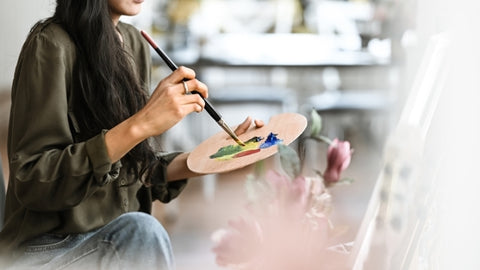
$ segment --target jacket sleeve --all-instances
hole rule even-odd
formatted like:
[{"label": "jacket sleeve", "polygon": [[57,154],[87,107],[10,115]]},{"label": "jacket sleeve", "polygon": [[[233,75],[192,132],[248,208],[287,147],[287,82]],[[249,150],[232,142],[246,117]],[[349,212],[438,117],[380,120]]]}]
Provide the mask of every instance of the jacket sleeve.
[{"label": "jacket sleeve", "polygon": [[9,132],[10,186],[21,204],[28,209],[39,211],[56,211],[66,209],[76,205],[103,185],[115,179],[119,164],[112,164],[107,153],[104,137],[104,132],[84,142],[75,143],[69,126],[67,92],[70,85],[75,55],[75,49],[73,44],[65,33],[58,31],[51,35],[47,30],[31,34],[24,45],[16,68],[12,91],[12,102]]},{"label": "jacket sleeve", "polygon": [[180,180],[174,181],[167,181],[167,176],[166,169],[169,163],[180,153],[176,152],[171,153],[162,153],[158,155],[159,161],[153,171],[152,176],[150,180],[151,184],[151,192],[153,200],[158,200],[164,203],[168,203],[169,202],[178,196],[185,187],[187,183],[187,179]]}]

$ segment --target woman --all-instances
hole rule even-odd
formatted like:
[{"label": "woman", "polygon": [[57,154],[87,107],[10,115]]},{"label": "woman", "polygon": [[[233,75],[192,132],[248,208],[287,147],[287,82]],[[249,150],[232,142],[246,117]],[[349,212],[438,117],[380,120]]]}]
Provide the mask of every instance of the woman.
[{"label": "woman", "polygon": [[[160,82],[148,99],[150,63],[149,48],[135,28],[119,21],[121,15],[135,15],[140,11],[142,0],[57,0],[57,6],[53,17],[34,26],[23,47],[18,61],[12,88],[12,104],[8,144],[10,163],[10,177],[6,205],[5,227],[0,234],[0,247],[3,263],[13,263],[12,268],[57,269],[61,268],[88,269],[104,268],[113,269],[131,269],[135,267],[162,269],[172,269],[174,264],[168,236],[156,219],[149,215],[152,201],[158,199],[165,203],[176,197],[186,184],[186,178],[196,175],[186,167],[187,153],[160,153],[152,148],[146,139],[162,134],[190,113],[203,111],[204,101],[197,95],[185,95],[188,89],[197,91],[207,98],[209,89],[195,78],[194,70],[181,67]],[[242,133],[250,126],[248,118],[235,132]]]}]

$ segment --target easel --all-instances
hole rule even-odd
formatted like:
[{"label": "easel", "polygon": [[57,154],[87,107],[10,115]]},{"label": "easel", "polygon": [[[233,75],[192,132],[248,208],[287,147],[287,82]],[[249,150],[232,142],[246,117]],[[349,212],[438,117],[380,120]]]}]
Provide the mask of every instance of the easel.
[{"label": "easel", "polygon": [[365,215],[357,236],[346,268],[355,270],[368,269],[418,269],[416,266],[424,255],[422,249],[427,248],[432,245],[433,237],[428,238],[431,232],[430,219],[432,211],[436,211],[433,200],[436,196],[436,191],[431,184],[435,180],[436,166],[422,167],[428,156],[428,142],[432,120],[437,112],[439,101],[445,86],[447,74],[447,54],[450,40],[446,34],[441,34],[431,38],[428,44],[412,88],[396,128],[389,137],[384,149],[384,167],[380,173]]}]

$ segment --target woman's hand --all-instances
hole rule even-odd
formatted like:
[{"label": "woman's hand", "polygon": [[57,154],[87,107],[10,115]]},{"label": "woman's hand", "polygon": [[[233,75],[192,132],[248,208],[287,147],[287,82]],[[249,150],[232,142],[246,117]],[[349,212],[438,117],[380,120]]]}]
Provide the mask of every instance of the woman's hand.
[{"label": "woman's hand", "polygon": [[187,115],[193,112],[199,112],[203,110],[205,104],[202,98],[198,95],[187,94],[187,91],[198,91],[203,97],[208,98],[208,89],[206,85],[195,78],[195,72],[191,69],[184,67],[180,67],[161,81],[157,86],[146,105],[138,114],[139,120],[146,133],[146,137],[155,136],[163,133],[175,125]]},{"label": "woman's hand", "polygon": [[[191,95],[186,93],[185,84],[189,91],[197,91],[205,97],[208,97],[208,90],[207,86],[195,78],[195,72],[191,69],[184,67],[180,67],[164,79],[159,83],[145,106],[138,112],[108,131],[105,135],[105,140],[107,151],[112,162],[118,161],[135,146],[142,141],[150,137],[160,135],[183,119],[187,115],[192,112],[199,112],[203,110],[205,104],[202,98],[198,95]],[[186,80],[184,86],[184,78]]]}]

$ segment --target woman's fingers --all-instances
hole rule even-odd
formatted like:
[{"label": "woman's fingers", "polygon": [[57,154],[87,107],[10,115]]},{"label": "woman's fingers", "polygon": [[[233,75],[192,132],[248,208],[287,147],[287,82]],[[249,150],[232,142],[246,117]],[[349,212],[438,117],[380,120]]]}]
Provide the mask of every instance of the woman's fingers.
[{"label": "woman's fingers", "polygon": [[256,119],[254,121],[256,128],[260,128],[264,126],[264,122],[262,120]]},{"label": "woman's fingers", "polygon": [[196,76],[195,71],[192,69],[182,66],[180,66],[168,76],[167,75],[166,79],[171,81],[175,83],[179,83],[183,80],[185,79],[188,80],[194,79]]},{"label": "woman's fingers", "polygon": [[[205,106],[205,102],[199,95],[195,94],[189,94],[184,97],[180,98],[181,105],[186,105],[195,104],[199,106],[200,107],[200,111],[203,110],[204,106]],[[197,111],[199,110],[194,110]]]},{"label": "woman's fingers", "polygon": [[200,81],[196,79],[194,79],[190,80],[182,81],[181,86],[182,84],[182,90],[184,94],[185,92],[185,90],[188,89],[188,92],[196,91],[202,95],[202,97],[207,98],[208,98],[208,88],[205,84]]},{"label": "woman's fingers", "polygon": [[194,70],[183,66],[181,66],[164,79],[168,81],[172,84],[179,84],[181,91],[184,94],[188,89],[188,92],[195,91],[199,92],[204,98],[208,98],[208,87],[203,83],[195,78],[196,75]]},{"label": "woman's fingers", "polygon": [[[198,112],[202,111],[205,105],[204,101],[199,95],[193,94],[186,94],[186,89],[190,92],[195,90],[206,96],[208,92],[206,85],[194,78],[184,82],[183,75],[190,73],[189,69],[181,68],[175,75],[171,75],[160,81],[144,108],[141,111],[139,119],[143,119],[143,124],[151,135],[156,135],[161,134],[179,122],[187,115],[193,112]],[[179,81],[174,81],[176,77]]]},{"label": "woman's fingers", "polygon": [[235,134],[240,135],[246,132],[247,131],[251,124],[251,117],[249,116],[239,125],[238,126],[235,130]]},{"label": "woman's fingers", "polygon": [[[250,127],[252,122],[251,117],[249,116],[236,128],[234,132],[238,135],[244,134]],[[264,126],[264,122],[261,120],[256,119],[254,122],[256,128],[260,128]]]},{"label": "woman's fingers", "polygon": [[193,104],[185,105],[191,107],[188,109],[192,112],[196,112],[198,113],[202,111],[204,107],[197,103],[191,103]]}]

